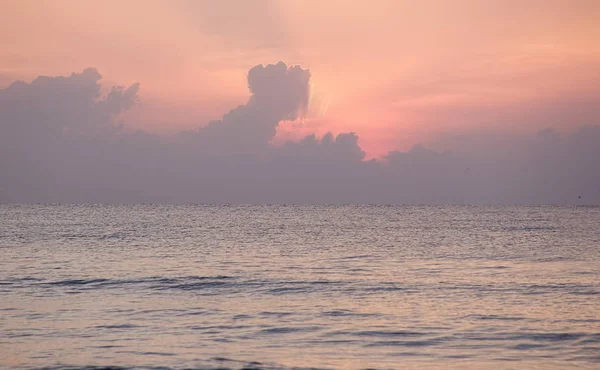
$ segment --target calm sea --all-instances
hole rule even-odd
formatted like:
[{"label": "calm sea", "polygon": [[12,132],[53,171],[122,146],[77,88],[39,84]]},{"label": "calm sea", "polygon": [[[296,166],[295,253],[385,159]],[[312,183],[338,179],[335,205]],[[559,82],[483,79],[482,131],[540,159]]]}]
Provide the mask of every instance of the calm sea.
[{"label": "calm sea", "polygon": [[424,206],[212,206],[0,205],[0,368],[69,368],[108,366],[128,368],[275,369],[309,368],[374,369],[533,369],[600,368],[600,207]]}]

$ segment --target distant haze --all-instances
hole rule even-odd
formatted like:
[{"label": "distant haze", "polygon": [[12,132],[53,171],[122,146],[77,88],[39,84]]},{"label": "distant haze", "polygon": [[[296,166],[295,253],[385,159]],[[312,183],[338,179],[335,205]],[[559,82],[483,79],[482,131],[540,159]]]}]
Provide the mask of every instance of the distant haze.
[{"label": "distant haze", "polygon": [[472,0],[442,1],[234,1],[78,1],[70,0],[36,1],[7,1],[0,13],[0,174],[0,202],[219,203],[389,203],[600,204],[600,2],[547,0],[493,2]]}]

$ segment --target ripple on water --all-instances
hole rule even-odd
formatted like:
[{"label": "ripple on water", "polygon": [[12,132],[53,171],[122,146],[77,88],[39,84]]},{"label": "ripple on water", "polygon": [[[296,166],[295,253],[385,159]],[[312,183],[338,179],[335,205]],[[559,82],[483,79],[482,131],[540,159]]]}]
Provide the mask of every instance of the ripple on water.
[{"label": "ripple on water", "polygon": [[[0,206],[0,296],[0,368],[13,368],[5,357],[27,368],[50,365],[54,368],[99,370],[103,367],[78,365],[149,365],[144,369],[299,369],[310,366],[338,369],[440,368],[469,369],[510,368],[597,368],[600,363],[600,311],[598,225],[600,221],[600,208],[555,207],[287,206],[56,206]],[[121,370],[135,367],[104,367]]]}]

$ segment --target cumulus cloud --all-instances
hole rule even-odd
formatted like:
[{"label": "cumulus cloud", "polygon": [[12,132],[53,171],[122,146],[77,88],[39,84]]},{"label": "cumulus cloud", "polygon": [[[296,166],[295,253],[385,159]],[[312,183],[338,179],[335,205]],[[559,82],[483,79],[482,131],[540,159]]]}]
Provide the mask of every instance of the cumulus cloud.
[{"label": "cumulus cloud", "polygon": [[0,125],[5,140],[18,134],[22,139],[48,139],[44,135],[52,136],[81,134],[85,135],[100,134],[109,131],[114,132],[116,128],[112,121],[116,116],[132,106],[137,99],[139,84],[134,84],[127,88],[120,86],[115,86],[106,97],[100,97],[101,86],[99,82],[101,75],[93,68],[89,68],[80,73],[74,73],[68,77],[52,77],[42,76],[37,78],[29,84],[19,81],[0,91]]},{"label": "cumulus cloud", "polygon": [[101,96],[100,74],[93,68],[89,68],[80,73],[74,73],[67,77],[39,77],[30,83],[16,82],[0,92],[0,200],[5,201],[37,202],[61,200],[70,192],[91,193],[104,186],[106,180],[96,178],[117,175],[108,171],[111,167],[113,147],[122,134],[122,127],[116,124],[117,116],[136,102],[139,85],[135,84],[126,88],[118,86],[113,88],[107,96]]},{"label": "cumulus cloud", "polygon": [[291,141],[286,142],[280,150],[275,151],[277,157],[286,158],[295,162],[300,162],[308,164],[331,164],[340,165],[346,163],[355,164],[360,162],[365,158],[365,153],[358,144],[358,136],[354,133],[343,133],[339,134],[334,138],[333,133],[326,133],[322,139],[317,139],[314,133],[297,142]]},{"label": "cumulus cloud", "polygon": [[511,135],[500,136],[495,133],[460,135],[440,138],[435,151],[418,144],[408,152],[393,151],[380,160],[366,160],[355,133],[313,135],[276,145],[271,144],[280,122],[294,120],[305,112],[310,90],[310,71],[280,62],[273,65],[253,67],[248,74],[249,99],[246,104],[233,109],[220,120],[211,122],[194,131],[183,132],[173,141],[166,141],[155,135],[140,131],[132,132],[119,124],[119,115],[137,103],[139,85],[115,86],[105,95],[101,95],[100,74],[92,68],[64,77],[39,77],[30,83],[16,82],[0,92],[0,202],[92,202],[267,203],[573,203],[600,204],[600,126],[584,126],[567,135],[548,129],[530,137]]},{"label": "cumulus cloud", "polygon": [[181,140],[200,149],[206,154],[222,156],[256,154],[267,150],[269,142],[275,135],[279,123],[284,120],[294,120],[306,110],[308,104],[310,72],[298,66],[288,67],[283,61],[273,65],[257,65],[248,72],[248,87],[251,93],[248,103],[237,107],[225,115],[222,120],[212,122],[196,131],[182,133]]}]

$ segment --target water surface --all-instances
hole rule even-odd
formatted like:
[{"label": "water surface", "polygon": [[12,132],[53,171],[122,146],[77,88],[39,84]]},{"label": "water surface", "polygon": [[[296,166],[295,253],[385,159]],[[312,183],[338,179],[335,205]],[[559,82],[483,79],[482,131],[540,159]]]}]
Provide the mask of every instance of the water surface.
[{"label": "water surface", "polygon": [[212,206],[0,205],[0,368],[65,368],[91,366],[254,369],[327,368],[342,369],[387,368],[444,369],[531,369],[600,368],[600,207],[394,206]]}]

